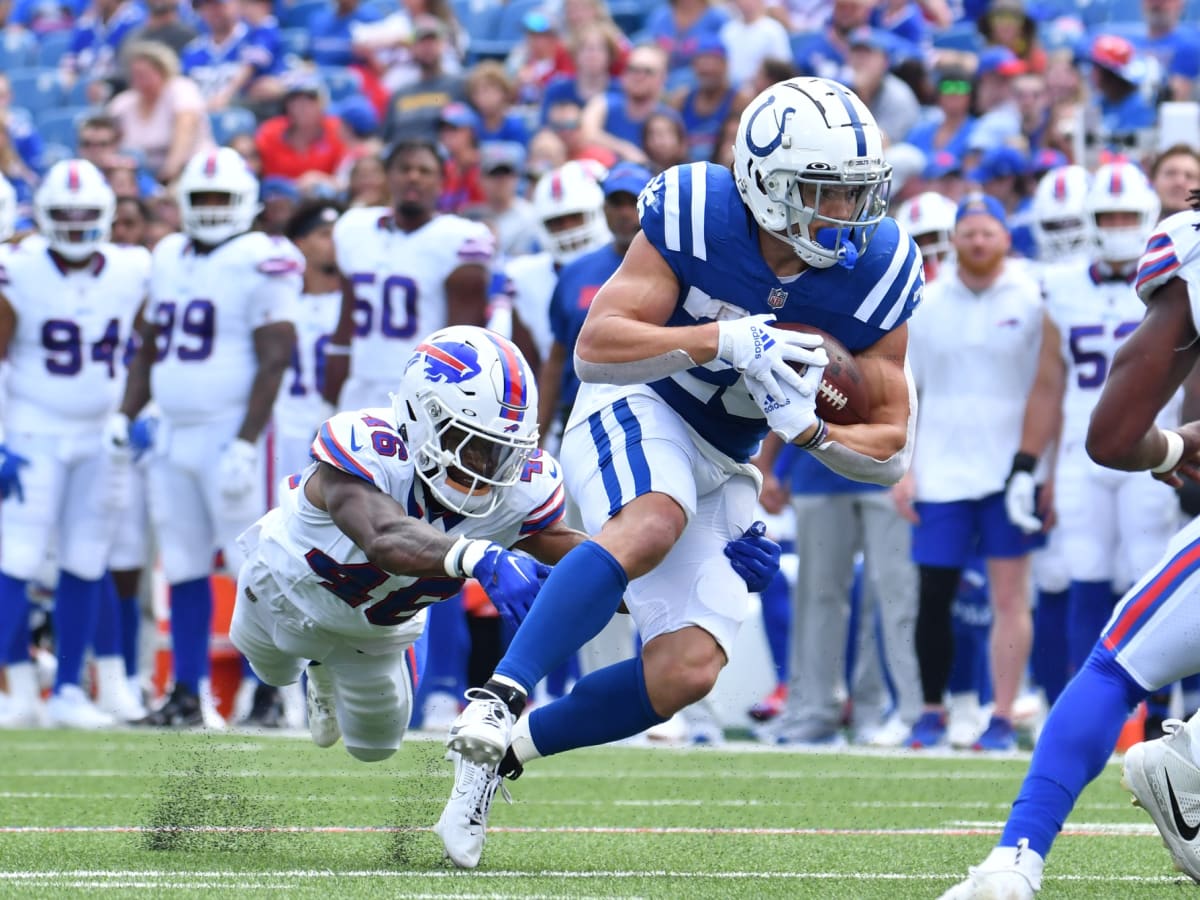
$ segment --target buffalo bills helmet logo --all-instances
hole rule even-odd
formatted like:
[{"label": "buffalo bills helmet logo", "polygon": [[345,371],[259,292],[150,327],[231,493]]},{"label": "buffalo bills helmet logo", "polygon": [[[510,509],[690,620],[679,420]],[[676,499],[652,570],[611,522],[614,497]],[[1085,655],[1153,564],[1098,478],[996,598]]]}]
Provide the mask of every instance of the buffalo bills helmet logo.
[{"label": "buffalo bills helmet logo", "polygon": [[426,378],[433,382],[459,383],[473,378],[481,373],[477,351],[468,344],[449,341],[434,344],[422,343],[416,348],[417,354],[423,354]]}]

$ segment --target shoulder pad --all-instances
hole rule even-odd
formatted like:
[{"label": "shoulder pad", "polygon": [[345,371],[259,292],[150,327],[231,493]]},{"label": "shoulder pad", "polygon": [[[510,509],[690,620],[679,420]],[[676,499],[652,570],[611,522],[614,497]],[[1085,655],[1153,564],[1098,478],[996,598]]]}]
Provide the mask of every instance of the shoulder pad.
[{"label": "shoulder pad", "polygon": [[914,239],[893,219],[889,217],[881,221],[867,248],[852,270],[854,281],[861,286],[863,299],[854,312],[854,317],[888,332],[908,319],[922,300],[924,289],[924,279],[922,257]]},{"label": "shoulder pad", "polygon": [[659,174],[643,189],[638,201],[639,216],[645,236],[675,269],[677,265],[673,257],[692,257],[704,261],[709,259],[715,244],[723,241],[728,232],[730,192],[737,193],[732,176],[728,170],[710,163],[697,162],[673,167]]},{"label": "shoulder pad", "polygon": [[315,460],[326,463],[346,473],[362,479],[386,491],[388,487],[386,468],[390,461],[408,462],[409,456],[407,448],[390,421],[370,414],[377,409],[340,413],[325,422],[318,431],[311,447],[311,455]]},{"label": "shoulder pad", "polygon": [[527,510],[520,528],[520,535],[524,537],[541,531],[562,519],[565,512],[565,492],[560,465],[554,457],[538,449],[527,461],[519,483],[522,490],[523,503]]},{"label": "shoulder pad", "polygon": [[1144,253],[1139,261],[1135,284],[1138,295],[1145,303],[1157,289],[1179,273],[1180,268],[1200,255],[1200,236],[1196,233],[1197,215],[1195,211],[1187,210],[1173,215],[1161,222],[1149,239]]}]

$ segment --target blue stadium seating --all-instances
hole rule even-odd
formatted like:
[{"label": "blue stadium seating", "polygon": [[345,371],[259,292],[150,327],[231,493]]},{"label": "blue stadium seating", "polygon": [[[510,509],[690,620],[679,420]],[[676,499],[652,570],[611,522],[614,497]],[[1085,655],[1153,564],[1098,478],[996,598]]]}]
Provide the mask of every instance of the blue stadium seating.
[{"label": "blue stadium seating", "polygon": [[20,106],[31,110],[48,109],[60,106],[63,100],[63,89],[56,69],[47,67],[10,70],[8,74],[11,86],[14,106]]},{"label": "blue stadium seating", "polygon": [[302,59],[308,56],[310,41],[310,33],[304,28],[285,28],[280,31],[281,43],[285,54],[289,54]]},{"label": "blue stadium seating", "polygon": [[626,34],[630,35],[638,33],[643,27],[650,11],[654,4],[648,0],[612,0],[609,4],[609,12],[617,26]]},{"label": "blue stadium seating", "polygon": [[5,30],[0,35],[0,71],[7,71],[24,68],[36,60],[37,46],[32,35],[24,31],[17,31]]},{"label": "blue stadium seating", "polygon": [[974,22],[961,22],[933,32],[932,44],[936,49],[953,50],[976,53],[983,49],[984,42]]},{"label": "blue stadium seating", "polygon": [[214,139],[218,144],[223,145],[236,135],[247,133],[253,135],[257,128],[257,121],[255,116],[250,110],[236,106],[232,106],[218,112],[210,113],[210,121]]},{"label": "blue stadium seating", "polygon": [[330,102],[336,102],[349,96],[361,93],[362,83],[359,73],[349,68],[341,67],[327,66],[320,69],[320,73],[328,91]]},{"label": "blue stadium seating", "polygon": [[313,13],[326,7],[328,0],[297,0],[289,5],[276,4],[276,8],[280,27],[285,29],[296,28],[306,28]]},{"label": "blue stadium seating", "polygon": [[44,141],[48,144],[62,145],[72,149],[76,147],[76,137],[77,123],[92,112],[94,108],[87,106],[73,106],[59,109],[41,111],[37,116],[38,131]]},{"label": "blue stadium seating", "polygon": [[87,94],[91,80],[86,77],[80,77],[75,81],[70,90],[65,92],[64,102],[69,106],[81,106],[90,104]]},{"label": "blue stadium seating", "polygon": [[56,142],[46,142],[43,147],[42,164],[48,168],[58,162],[76,157],[73,140],[71,145],[64,144]]},{"label": "blue stadium seating", "polygon": [[71,31],[63,30],[42,35],[37,38],[34,64],[40,66],[57,67],[61,59],[68,52],[72,37]]}]

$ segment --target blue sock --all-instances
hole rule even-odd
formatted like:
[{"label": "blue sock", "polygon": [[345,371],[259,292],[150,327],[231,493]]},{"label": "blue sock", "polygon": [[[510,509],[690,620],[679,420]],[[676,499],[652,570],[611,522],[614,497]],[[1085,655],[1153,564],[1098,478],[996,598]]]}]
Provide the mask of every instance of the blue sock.
[{"label": "blue sock", "polygon": [[1108,650],[1097,646],[1077,675],[1071,680],[1052,709],[1036,746],[1028,773],[1025,778],[1000,841],[1000,846],[1016,846],[1019,839],[1028,838],[1030,847],[1044,858],[1083,789],[1099,775],[1111,754],[1128,715],[1146,693],[1118,664]]},{"label": "blue sock", "polygon": [[170,627],[176,684],[195,692],[199,691],[199,683],[209,672],[209,651],[213,601],[210,580],[204,577],[170,586]]},{"label": "blue sock", "polygon": [[92,644],[94,654],[99,657],[122,655],[122,623],[120,615],[120,602],[117,596],[115,584],[110,576],[106,575],[101,579],[99,609]]},{"label": "blue sock", "polygon": [[0,573],[0,651],[6,654],[5,663],[17,663],[28,660],[29,628],[29,604],[26,581]]},{"label": "blue sock", "polygon": [[529,694],[537,683],[604,628],[619,607],[628,579],[620,564],[599,544],[589,541],[574,547],[554,568],[496,670],[496,674],[513,680]]},{"label": "blue sock", "polygon": [[1052,592],[1039,592],[1034,624],[1034,641],[1031,656],[1031,666],[1035,682],[1042,688],[1050,705],[1054,704],[1064,688],[1069,676],[1066,643],[1068,604],[1068,591]]},{"label": "blue sock", "polygon": [[786,684],[789,677],[789,649],[792,611],[790,589],[786,578],[781,572],[777,572],[765,591],[761,595],[761,604],[764,627],[775,671],[777,684]]},{"label": "blue sock", "polygon": [[139,636],[141,620],[141,611],[138,597],[134,595],[129,597],[119,597],[118,605],[121,628],[121,643],[127,677],[132,677],[137,675],[139,667]]},{"label": "blue sock", "polygon": [[1072,581],[1069,588],[1067,631],[1068,660],[1073,670],[1077,671],[1083,664],[1111,615],[1115,600],[1110,582],[1092,582]]},{"label": "blue sock", "polygon": [[654,711],[646,689],[642,660],[639,656],[593,672],[579,680],[569,694],[532,712],[529,719],[530,736],[541,755],[546,756],[581,747],[599,745],[634,735],[665,720]]},{"label": "blue sock", "polygon": [[102,585],[101,580],[88,581],[61,570],[55,593],[54,623],[57,664],[55,692],[65,685],[79,685],[84,656],[94,637],[101,599]]}]

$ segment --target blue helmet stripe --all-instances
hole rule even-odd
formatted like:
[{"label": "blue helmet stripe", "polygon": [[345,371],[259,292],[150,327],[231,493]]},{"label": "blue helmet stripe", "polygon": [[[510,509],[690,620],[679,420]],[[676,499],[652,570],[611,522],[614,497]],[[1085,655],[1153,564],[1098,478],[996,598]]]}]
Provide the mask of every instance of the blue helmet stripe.
[{"label": "blue helmet stripe", "polygon": [[857,155],[864,158],[867,152],[866,139],[864,125],[847,93],[840,85],[830,82],[831,86],[835,91],[842,103],[850,120],[850,125],[855,131],[857,146]]}]

